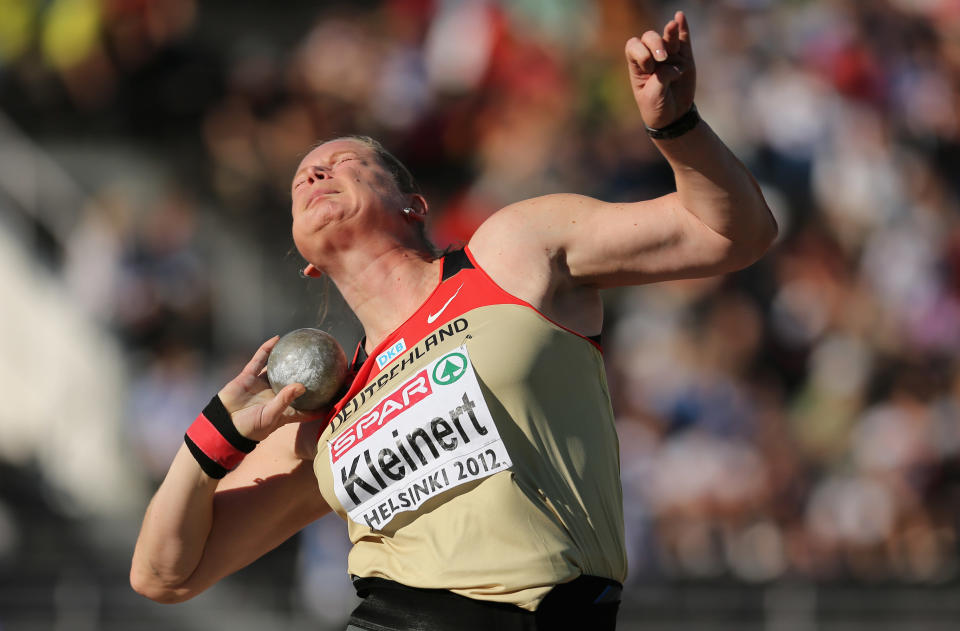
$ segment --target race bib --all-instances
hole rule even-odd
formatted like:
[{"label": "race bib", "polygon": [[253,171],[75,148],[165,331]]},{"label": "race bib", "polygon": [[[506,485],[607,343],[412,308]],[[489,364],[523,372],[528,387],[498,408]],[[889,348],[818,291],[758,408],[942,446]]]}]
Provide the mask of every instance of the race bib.
[{"label": "race bib", "polygon": [[426,501],[447,490],[507,469],[512,463],[483,397],[465,345],[433,361],[384,397],[375,407],[329,442],[329,454],[335,493],[352,521],[381,530],[398,513],[415,510]]}]

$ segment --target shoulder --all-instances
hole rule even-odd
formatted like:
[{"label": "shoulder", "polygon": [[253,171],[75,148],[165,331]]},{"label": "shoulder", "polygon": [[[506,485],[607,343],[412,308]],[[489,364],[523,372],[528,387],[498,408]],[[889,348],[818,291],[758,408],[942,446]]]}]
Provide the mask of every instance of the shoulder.
[{"label": "shoulder", "polygon": [[570,221],[576,222],[579,214],[566,212],[570,207],[587,206],[598,202],[588,197],[571,194],[553,194],[526,200],[504,207],[489,218],[479,227],[469,242],[469,248],[476,261],[499,286],[565,325],[587,335],[595,334],[598,328],[599,294],[594,288],[581,286],[571,277],[561,236]]},{"label": "shoulder", "polygon": [[477,230],[470,241],[470,248],[474,252],[484,248],[510,245],[512,251],[536,258],[555,256],[562,247],[562,240],[557,236],[567,230],[571,222],[576,223],[579,208],[589,208],[601,202],[586,196],[571,194],[551,194],[520,201],[502,208],[487,219]]},{"label": "shoulder", "polygon": [[505,289],[536,306],[541,306],[543,296],[556,281],[555,262],[559,253],[550,240],[551,222],[551,208],[567,202],[567,195],[547,195],[518,202],[505,207],[490,216],[477,230],[469,241],[469,247],[475,259],[493,279]]}]

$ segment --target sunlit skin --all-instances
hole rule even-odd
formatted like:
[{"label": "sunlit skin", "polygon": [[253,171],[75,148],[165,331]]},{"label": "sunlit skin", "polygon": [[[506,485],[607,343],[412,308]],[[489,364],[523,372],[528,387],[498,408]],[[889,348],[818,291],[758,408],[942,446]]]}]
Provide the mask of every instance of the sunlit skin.
[{"label": "sunlit skin", "polygon": [[[330,277],[364,326],[370,348],[395,328],[430,294],[437,282],[436,262],[419,240],[415,224],[424,220],[428,206],[422,195],[401,193],[390,173],[379,161],[373,149],[360,140],[340,139],[319,145],[300,162],[291,184],[293,240],[300,254],[317,269]],[[408,207],[414,210],[408,215],[402,211]]]},{"label": "sunlit skin", "polygon": [[402,208],[405,201],[397,189],[389,173],[379,163],[371,148],[359,141],[344,139],[326,143],[314,149],[301,161],[292,180],[291,191],[294,241],[302,250],[308,247],[306,236],[332,221],[341,222],[371,209]]}]

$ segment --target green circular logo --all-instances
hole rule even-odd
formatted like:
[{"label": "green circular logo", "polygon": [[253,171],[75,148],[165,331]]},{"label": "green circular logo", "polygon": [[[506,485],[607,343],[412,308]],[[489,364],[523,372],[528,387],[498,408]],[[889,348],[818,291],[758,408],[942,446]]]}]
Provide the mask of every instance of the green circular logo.
[{"label": "green circular logo", "polygon": [[440,359],[434,367],[433,372],[433,379],[435,383],[442,385],[449,385],[460,379],[466,371],[467,365],[467,358],[462,354],[458,352],[453,352]]}]

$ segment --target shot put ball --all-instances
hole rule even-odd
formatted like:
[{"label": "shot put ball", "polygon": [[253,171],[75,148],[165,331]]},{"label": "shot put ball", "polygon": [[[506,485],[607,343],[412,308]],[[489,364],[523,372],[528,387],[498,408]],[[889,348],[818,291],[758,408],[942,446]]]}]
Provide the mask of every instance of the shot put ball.
[{"label": "shot put ball", "polygon": [[313,328],[303,328],[292,331],[281,337],[270,353],[267,365],[267,378],[274,392],[278,392],[284,387],[292,383],[300,383],[305,386],[306,392],[292,402],[292,407],[306,411],[318,409],[328,404],[339,390],[347,373],[347,362],[344,351],[333,337],[324,331]]}]

